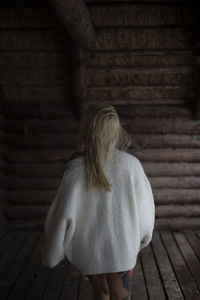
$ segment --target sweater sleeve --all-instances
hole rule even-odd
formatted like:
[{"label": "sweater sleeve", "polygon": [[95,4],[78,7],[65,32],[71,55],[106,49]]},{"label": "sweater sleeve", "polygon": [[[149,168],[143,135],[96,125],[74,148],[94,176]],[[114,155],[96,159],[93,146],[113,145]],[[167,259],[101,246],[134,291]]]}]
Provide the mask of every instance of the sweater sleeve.
[{"label": "sweater sleeve", "polygon": [[137,169],[135,173],[135,182],[136,200],[138,208],[140,227],[140,250],[143,248],[148,246],[151,241],[153,233],[154,226],[155,220],[155,207],[154,198],[151,186],[149,181],[145,173],[142,165],[138,159],[137,160]]},{"label": "sweater sleeve", "polygon": [[64,213],[65,210],[63,206],[64,204],[64,200],[66,192],[65,179],[64,173],[57,191],[56,195],[49,208],[46,217],[44,225],[44,229],[41,240],[40,249],[42,264],[50,268],[52,268],[65,258],[64,252],[64,248],[63,244],[67,225],[67,219]]}]

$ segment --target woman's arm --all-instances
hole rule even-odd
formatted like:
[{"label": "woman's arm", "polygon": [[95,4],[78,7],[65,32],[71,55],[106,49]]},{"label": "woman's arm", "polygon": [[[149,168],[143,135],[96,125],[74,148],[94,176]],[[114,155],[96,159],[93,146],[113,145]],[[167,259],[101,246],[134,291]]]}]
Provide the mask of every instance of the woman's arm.
[{"label": "woman's arm", "polygon": [[47,213],[44,226],[44,230],[42,235],[40,247],[40,251],[43,265],[47,266],[50,268],[52,268],[58,264],[62,260],[65,258],[64,250],[64,246],[63,244],[65,236],[67,225],[67,219],[64,213],[65,209],[64,204],[64,199],[66,191],[65,182],[64,178],[65,172],[60,184],[55,197],[50,206]]},{"label": "woman's arm", "polygon": [[140,246],[140,250],[145,247],[149,244],[152,238],[155,221],[155,207],[154,198],[151,186],[149,181],[145,173],[142,165],[138,159],[137,161],[137,170],[135,176],[135,181],[136,201],[137,203],[140,222],[140,238],[141,242]]}]

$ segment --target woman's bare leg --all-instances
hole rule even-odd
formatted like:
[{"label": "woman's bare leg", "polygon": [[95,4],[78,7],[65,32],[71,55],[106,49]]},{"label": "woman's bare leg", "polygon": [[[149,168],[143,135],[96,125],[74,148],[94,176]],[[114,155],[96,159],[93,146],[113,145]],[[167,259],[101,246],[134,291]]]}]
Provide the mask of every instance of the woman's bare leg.
[{"label": "woman's bare leg", "polygon": [[107,281],[109,286],[110,294],[110,300],[131,300],[132,288],[132,277],[133,269],[131,270],[122,272],[112,273],[107,273]]},{"label": "woman's bare leg", "polygon": [[109,287],[107,281],[106,274],[97,274],[93,275],[87,275],[92,285],[93,293],[93,300],[110,300],[109,291]]},{"label": "woman's bare leg", "polygon": [[120,272],[103,274],[92,275],[88,275],[88,277],[92,285],[93,291],[93,299],[96,300],[131,300],[132,284],[132,276],[133,268],[132,270]]}]

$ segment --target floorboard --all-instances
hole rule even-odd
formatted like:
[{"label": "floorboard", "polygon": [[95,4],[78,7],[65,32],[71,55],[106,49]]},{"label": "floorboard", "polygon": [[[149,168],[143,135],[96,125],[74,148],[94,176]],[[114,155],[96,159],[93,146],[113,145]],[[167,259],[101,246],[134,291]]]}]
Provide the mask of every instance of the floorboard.
[{"label": "floorboard", "polygon": [[190,300],[191,299],[196,300],[200,299],[200,294],[197,287],[196,283],[192,276],[182,255],[182,254],[177,246],[173,236],[171,232],[162,232],[161,234],[161,238],[163,242],[165,248],[168,254],[171,264],[172,265],[181,289],[184,296],[186,300]]},{"label": "floorboard", "polygon": [[[40,254],[40,242],[41,232],[9,231],[7,232],[0,232],[0,290],[1,300],[87,300],[92,300],[92,291],[91,284],[87,277],[82,275],[78,269],[65,260],[55,267],[51,269],[42,265]],[[195,230],[172,231],[168,230],[154,230],[152,241],[148,247],[142,249],[137,258],[137,262],[133,271],[132,284],[132,299],[137,300],[153,300],[157,299],[162,300],[196,300],[200,299],[200,230]]]}]

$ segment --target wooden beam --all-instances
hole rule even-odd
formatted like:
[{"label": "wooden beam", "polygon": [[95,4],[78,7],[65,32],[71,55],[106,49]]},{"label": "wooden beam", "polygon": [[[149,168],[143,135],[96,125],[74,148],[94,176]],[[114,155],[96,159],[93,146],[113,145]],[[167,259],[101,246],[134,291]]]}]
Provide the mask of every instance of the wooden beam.
[{"label": "wooden beam", "polygon": [[48,0],[50,4],[54,9],[69,35],[74,41],[78,45],[88,49],[95,48],[96,36],[95,30],[90,19],[89,11],[88,11],[86,6],[84,0]]},{"label": "wooden beam", "polygon": [[4,209],[5,193],[5,165],[4,156],[5,152],[4,141],[4,134],[5,134],[4,130],[4,126],[3,119],[4,121],[3,110],[3,99],[0,99],[0,140],[1,144],[0,151],[0,227],[2,227],[5,225],[6,221],[4,213]]},{"label": "wooden beam", "polygon": [[72,77],[72,87],[73,91],[72,106],[75,108],[76,114],[79,120],[80,120],[83,113],[87,105],[87,78],[86,74],[85,55],[84,56],[85,51],[84,49],[78,46],[72,41],[72,42],[69,46],[69,50],[71,59]]},{"label": "wooden beam", "polygon": [[196,38],[194,48],[195,49],[194,56],[194,66],[195,74],[194,78],[195,88],[195,95],[193,101],[193,113],[194,119],[200,119],[200,25],[198,25],[196,32]]}]

